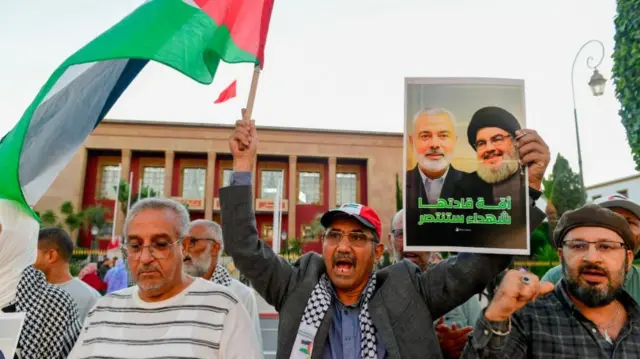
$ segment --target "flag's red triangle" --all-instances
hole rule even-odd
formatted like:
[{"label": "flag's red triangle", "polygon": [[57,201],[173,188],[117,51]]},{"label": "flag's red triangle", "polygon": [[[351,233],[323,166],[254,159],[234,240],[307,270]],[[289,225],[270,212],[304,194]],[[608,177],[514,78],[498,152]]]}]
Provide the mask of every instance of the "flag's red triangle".
[{"label": "flag's red triangle", "polygon": [[224,102],[232,98],[236,97],[236,80],[234,80],[230,85],[221,92],[218,98],[214,103],[216,104]]}]

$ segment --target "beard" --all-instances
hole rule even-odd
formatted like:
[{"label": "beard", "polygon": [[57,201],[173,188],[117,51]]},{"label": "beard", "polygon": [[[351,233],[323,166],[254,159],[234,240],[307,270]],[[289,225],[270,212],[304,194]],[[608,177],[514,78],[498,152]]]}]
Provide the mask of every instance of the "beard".
[{"label": "beard", "polygon": [[198,257],[190,256],[187,257],[191,260],[191,264],[184,263],[184,271],[188,274],[194,277],[203,277],[209,270],[211,266],[213,259],[207,252]]},{"label": "beard", "polygon": [[[430,150],[420,154],[414,149],[414,155],[420,167],[428,171],[433,172],[440,172],[445,170],[450,164],[451,160],[453,156],[453,153],[446,153],[440,149]],[[434,154],[442,155],[443,157],[437,160],[434,160],[427,157],[427,155],[432,155]]]},{"label": "beard", "polygon": [[485,182],[491,184],[501,182],[507,179],[517,171],[519,166],[515,146],[511,146],[510,152],[504,152],[496,150],[486,152],[483,156],[482,160],[487,159],[494,155],[500,156],[500,154],[503,158],[502,162],[499,167],[493,167],[481,161],[479,162],[477,172],[478,176]]},{"label": "beard", "polygon": [[[625,256],[624,265],[615,275],[613,279],[611,273],[598,265],[587,263],[583,264],[577,269],[577,273],[574,275],[570,273],[563,258],[562,265],[564,277],[567,283],[567,288],[570,294],[590,308],[596,308],[604,306],[612,302],[618,298],[623,289],[622,288],[625,278],[628,265],[628,260]],[[605,274],[608,280],[605,288],[600,288],[596,285],[592,285],[580,278],[580,274],[586,270],[594,270],[599,271]]]}]

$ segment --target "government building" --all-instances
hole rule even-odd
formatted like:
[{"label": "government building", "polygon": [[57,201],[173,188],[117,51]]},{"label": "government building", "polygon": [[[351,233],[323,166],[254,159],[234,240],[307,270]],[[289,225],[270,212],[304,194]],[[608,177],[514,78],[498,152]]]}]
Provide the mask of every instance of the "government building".
[{"label": "government building", "polygon": [[[151,188],[159,194],[187,204],[192,220],[202,218],[220,221],[219,189],[229,184],[232,171],[232,161],[227,142],[234,128],[228,125],[103,120],[57,178],[36,207],[40,212],[50,209],[58,212],[61,204],[69,200],[76,209],[99,205],[109,209],[108,222],[97,234],[99,248],[106,248],[110,240],[114,223],[113,209],[115,204],[117,185],[121,179],[127,181],[132,177],[133,196],[137,196],[139,187]],[[281,182],[283,187],[281,249],[287,240],[300,240],[304,251],[320,251],[321,245],[311,232],[313,222],[318,215],[340,204],[355,202],[371,206],[380,214],[383,226],[383,241],[387,240],[391,218],[396,209],[396,174],[402,183],[403,133],[348,132],[343,131],[258,127],[260,141],[253,183],[257,223],[261,238],[272,245],[274,200]],[[125,214],[119,210],[115,217],[116,236],[121,234]],[[81,234],[78,246],[91,247],[92,234],[87,232]]]}]

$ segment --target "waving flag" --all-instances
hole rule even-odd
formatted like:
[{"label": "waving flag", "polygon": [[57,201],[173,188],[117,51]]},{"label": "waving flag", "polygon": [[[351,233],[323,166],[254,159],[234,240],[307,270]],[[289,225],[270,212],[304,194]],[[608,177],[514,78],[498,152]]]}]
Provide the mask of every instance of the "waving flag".
[{"label": "waving flag", "polygon": [[36,218],[35,212],[31,209],[47,190],[55,178],[133,80],[150,60],[164,64],[203,84],[210,84],[221,60],[228,63],[253,63],[261,67],[264,63],[264,49],[273,4],[273,0],[152,0],[143,5],[67,59],[50,77],[14,128],[0,142],[0,198],[17,201]]},{"label": "waving flag", "polygon": [[217,104],[222,103],[236,96],[236,80],[234,80],[230,85],[221,92],[219,96],[215,101],[214,103]]}]

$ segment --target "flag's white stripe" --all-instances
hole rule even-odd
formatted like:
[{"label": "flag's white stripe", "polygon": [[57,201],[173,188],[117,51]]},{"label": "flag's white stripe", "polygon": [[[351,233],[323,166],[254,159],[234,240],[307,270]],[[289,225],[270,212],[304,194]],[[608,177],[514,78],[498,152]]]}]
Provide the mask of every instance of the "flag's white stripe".
[{"label": "flag's white stripe", "polygon": [[49,92],[47,93],[42,102],[46,102],[47,101],[64,88],[71,83],[78,77],[88,70],[99,62],[90,62],[92,63],[81,64],[72,66],[66,69],[65,71],[56,82]]},{"label": "flag's white stripe", "polygon": [[48,189],[58,174],[70,161],[73,156],[93,130],[108,98],[122,74],[129,60],[124,59],[99,62],[85,68],[82,72],[73,70],[64,72],[73,76],[73,80],[60,86],[56,83],[57,92],[39,106],[35,111],[26,134],[20,160],[19,176],[24,195],[29,205],[35,205]]}]

